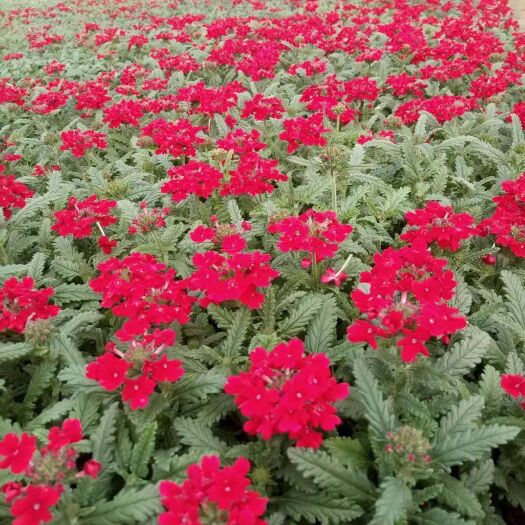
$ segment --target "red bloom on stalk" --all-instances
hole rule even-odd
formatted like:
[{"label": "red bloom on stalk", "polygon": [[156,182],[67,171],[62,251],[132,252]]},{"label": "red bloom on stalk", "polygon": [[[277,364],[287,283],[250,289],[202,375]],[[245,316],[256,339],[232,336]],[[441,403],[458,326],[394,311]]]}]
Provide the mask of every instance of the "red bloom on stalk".
[{"label": "red bloom on stalk", "polygon": [[230,525],[267,525],[267,522],[259,518],[265,513],[267,500],[254,491],[248,489],[250,481],[247,476],[251,464],[244,458],[238,458],[232,466],[220,468],[220,459],[216,456],[204,456],[199,464],[190,465],[187,470],[188,478],[180,484],[170,481],[162,481],[159,488],[162,503],[166,509],[159,517],[159,525],[178,525],[185,523],[197,525],[201,523],[199,516],[212,514],[214,516],[219,515],[221,522]]},{"label": "red bloom on stalk", "polygon": [[65,419],[60,427],[56,426],[49,429],[47,446],[36,449],[36,438],[23,433],[19,438],[16,434],[7,434],[0,443],[0,455],[8,456],[0,464],[0,469],[10,468],[13,473],[25,473],[25,486],[20,482],[8,482],[1,487],[7,503],[11,505],[11,515],[15,517],[13,524],[26,525],[37,525],[52,520],[50,508],[57,504],[63,490],[63,482],[73,482],[84,476],[96,477],[102,466],[93,459],[86,462],[83,469],[78,472],[77,465],[78,451],[72,446],[82,440],[83,436],[81,424],[78,419]]},{"label": "red bloom on stalk", "polygon": [[162,185],[161,191],[171,195],[171,199],[175,202],[179,202],[187,198],[193,194],[206,199],[212,195],[214,191],[221,187],[223,176],[221,172],[212,166],[203,162],[193,160],[184,165],[171,167],[167,172],[170,180]]},{"label": "red bloom on stalk", "polygon": [[[517,115],[517,116],[520,121],[523,128],[525,129],[525,101],[523,101],[515,104],[512,110],[511,114],[513,114]],[[506,119],[510,121],[510,116]]]},{"label": "red bloom on stalk", "polygon": [[240,157],[239,162],[236,169],[229,172],[229,180],[222,185],[220,192],[220,196],[235,195],[249,195],[254,196],[266,193],[272,193],[275,189],[272,183],[281,181],[282,182],[288,180],[288,177],[277,169],[278,161],[271,159],[264,159],[256,153],[246,153]]},{"label": "red bloom on stalk", "polygon": [[14,175],[4,175],[5,167],[0,164],[0,205],[5,219],[9,219],[12,215],[13,209],[16,208],[22,209],[26,204],[26,200],[30,198],[34,195],[34,191],[30,189],[24,184],[16,180]]},{"label": "red bloom on stalk", "polygon": [[496,243],[510,249],[512,253],[518,257],[525,257],[525,172],[515,180],[507,180],[502,183],[503,194],[495,197],[492,200],[496,203],[496,207],[491,217],[483,220],[479,226],[480,235],[485,235],[490,234],[496,236]]},{"label": "red bloom on stalk", "polygon": [[525,376],[518,374],[502,374],[501,379],[501,387],[510,395],[514,398],[525,397]]},{"label": "red bloom on stalk", "polygon": [[83,157],[88,149],[94,148],[105,149],[107,148],[106,134],[90,130],[82,131],[77,129],[78,130],[65,131],[61,133],[62,145],[60,149],[64,151],[70,150],[75,158],[79,158]]},{"label": "red bloom on stalk", "polygon": [[123,383],[130,365],[126,360],[118,358],[113,352],[107,352],[104,354],[96,358],[96,360],[88,364],[86,370],[86,377],[96,381],[106,390],[113,391],[120,387]]},{"label": "red bloom on stalk", "polygon": [[461,241],[476,235],[477,229],[472,226],[474,222],[474,217],[467,213],[454,213],[452,206],[445,206],[435,201],[429,201],[424,208],[406,212],[405,217],[409,229],[399,237],[404,241],[411,242],[417,239],[422,239],[429,244],[436,243],[441,249],[448,249],[452,252],[457,251],[461,246]]},{"label": "red bloom on stalk", "polygon": [[57,110],[66,105],[69,99],[69,94],[58,92],[49,91],[49,92],[42,93],[35,98],[32,103],[32,108],[34,113],[43,114],[47,114]]},{"label": "red bloom on stalk", "polygon": [[240,127],[227,134],[225,138],[219,140],[215,143],[218,147],[228,151],[232,151],[240,156],[256,152],[266,148],[266,144],[258,140],[260,137],[260,133],[253,128],[249,133]]},{"label": "red bloom on stalk", "polygon": [[107,227],[117,222],[117,218],[110,214],[111,210],[117,205],[116,201],[110,200],[98,200],[96,195],[92,195],[82,201],[78,201],[76,197],[70,197],[66,208],[62,210],[55,212],[55,224],[50,228],[62,236],[73,235],[73,237],[78,239],[87,237],[91,235],[93,227],[97,224],[102,227]]},{"label": "red bloom on stalk", "polygon": [[291,216],[272,223],[268,226],[268,232],[275,234],[281,234],[276,246],[281,252],[298,251],[308,252],[304,264],[309,265],[313,262],[320,262],[335,255],[341,244],[353,230],[352,225],[340,224],[334,211],[318,212],[310,209],[298,216]]},{"label": "red bloom on stalk", "polygon": [[24,277],[20,280],[14,276],[6,279],[3,285],[0,289],[0,332],[10,330],[22,334],[29,320],[46,319],[56,316],[60,310],[59,306],[49,304],[49,300],[53,294],[53,288],[46,288],[38,290],[34,288],[35,283],[32,277]]},{"label": "red bloom on stalk", "polygon": [[86,377],[96,381],[106,390],[113,391],[123,385],[122,399],[129,403],[132,410],[143,408],[148,405],[150,397],[159,383],[173,383],[179,380],[185,372],[179,360],[169,359],[163,351],[174,344],[176,333],[170,329],[161,330],[157,329],[134,340],[124,348],[119,348],[111,342],[106,345],[106,352],[87,365],[86,372]]},{"label": "red bloom on stalk", "polygon": [[61,496],[62,491],[60,487],[58,488],[47,486],[43,485],[29,485],[25,490],[22,496],[16,499],[10,509],[11,515],[15,518],[12,522],[12,525],[38,525],[51,521],[53,517],[50,508],[57,504]]},{"label": "red bloom on stalk", "polygon": [[0,462],[0,469],[5,469],[9,468],[13,474],[19,474],[25,471],[28,467],[36,449],[36,438],[24,432],[19,436],[13,433],[6,434],[0,442],[0,456],[5,456]]},{"label": "red bloom on stalk", "polygon": [[417,121],[423,111],[430,113],[437,119],[439,123],[443,123],[463,114],[475,108],[476,104],[475,100],[466,98],[461,96],[441,95],[426,99],[413,99],[399,106],[393,114],[402,120],[406,126]]},{"label": "red bloom on stalk", "polygon": [[[236,225],[224,224],[220,224],[216,218],[212,216],[213,227],[199,226],[190,232],[190,237],[194,242],[199,243],[210,241],[215,244],[225,252],[231,255],[243,251],[247,245],[246,241],[238,231]],[[251,224],[245,221],[241,225],[242,231],[249,231],[251,228]]]},{"label": "red bloom on stalk", "polygon": [[253,98],[245,103],[241,114],[241,118],[245,119],[251,116],[253,116],[256,121],[263,121],[272,118],[280,119],[285,111],[282,103],[280,99],[276,97],[264,97],[264,95],[257,93]]},{"label": "red bloom on stalk", "polygon": [[199,305],[206,308],[208,304],[219,304],[226,301],[239,301],[252,309],[258,309],[264,301],[264,295],[256,290],[258,288],[269,287],[272,280],[279,276],[279,272],[270,267],[271,255],[257,251],[245,253],[223,254],[213,251],[209,251],[202,253],[196,253],[193,257],[193,263],[197,269],[187,278],[189,290],[203,291],[204,295],[199,301]]},{"label": "red bloom on stalk", "polygon": [[112,257],[98,265],[100,275],[90,281],[91,288],[102,295],[101,307],[110,308],[115,316],[126,318],[124,324],[116,333],[117,338],[123,341],[131,341],[135,336],[143,334],[154,325],[168,324],[176,321],[182,324],[189,322],[189,316],[194,299],[187,294],[185,281],[175,281],[175,270],[157,261],[153,255],[135,252],[121,260]]},{"label": "red bloom on stalk", "polygon": [[448,261],[434,258],[427,248],[425,242],[416,242],[411,246],[407,246],[400,249],[389,248],[374,255],[374,266],[370,271],[361,273],[360,282],[368,287],[368,292],[359,287],[353,291],[351,296],[358,309],[367,317],[363,320],[358,320],[348,327],[348,339],[352,342],[366,342],[377,349],[377,337],[389,338],[400,336],[396,343],[401,349],[401,359],[405,362],[414,361],[418,354],[429,355],[425,343],[432,338],[440,338],[444,341],[448,341],[448,337],[464,328],[467,322],[457,309],[447,305],[454,295],[456,284],[452,271],[444,269]]},{"label": "red bloom on stalk", "polygon": [[195,146],[204,143],[205,139],[198,135],[203,128],[198,126],[193,126],[189,120],[185,119],[180,119],[175,122],[169,122],[162,118],[159,118],[152,121],[141,129],[142,137],[150,137],[157,146],[156,153],[161,154],[169,153],[176,158],[183,155],[187,157],[191,157],[195,156],[196,152]]},{"label": "red bloom on stalk", "polygon": [[284,130],[279,136],[280,139],[288,142],[288,146],[287,150],[290,155],[298,149],[300,145],[311,146],[324,146],[328,143],[322,135],[330,130],[323,126],[323,116],[320,112],[308,117],[300,117],[283,121]]},{"label": "red bloom on stalk", "polygon": [[110,128],[118,128],[122,124],[128,124],[134,127],[139,126],[143,113],[142,106],[140,102],[132,100],[121,100],[121,101],[110,106],[105,107],[103,111],[104,113],[104,122],[108,123]]},{"label": "red bloom on stalk", "polygon": [[347,397],[349,390],[348,383],[338,383],[330,371],[330,361],[324,353],[304,355],[304,346],[301,340],[294,338],[288,343],[279,343],[271,352],[259,346],[250,353],[250,370],[228,378],[224,391],[235,398],[235,402],[244,416],[248,418],[244,425],[245,432],[253,435],[258,434],[264,439],[268,439],[277,434],[287,434],[293,440],[297,440],[297,446],[317,448],[322,444],[322,434],[320,430],[331,431],[341,422],[332,403]]}]

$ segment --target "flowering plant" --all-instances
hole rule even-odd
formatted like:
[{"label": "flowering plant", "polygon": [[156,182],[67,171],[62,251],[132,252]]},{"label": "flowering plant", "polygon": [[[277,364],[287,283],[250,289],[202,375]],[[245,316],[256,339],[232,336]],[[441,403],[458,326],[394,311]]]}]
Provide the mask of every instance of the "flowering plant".
[{"label": "flowering plant", "polygon": [[72,2],[0,0],[0,495],[0,523],[20,525],[398,525],[489,525],[525,523],[525,466],[523,436],[525,410],[525,37],[505,0],[456,1],[328,0],[76,0]]}]

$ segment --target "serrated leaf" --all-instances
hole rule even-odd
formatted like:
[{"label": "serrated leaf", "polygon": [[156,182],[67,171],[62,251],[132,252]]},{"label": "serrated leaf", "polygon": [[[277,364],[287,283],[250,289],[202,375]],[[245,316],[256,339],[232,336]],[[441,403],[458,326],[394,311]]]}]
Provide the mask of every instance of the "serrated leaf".
[{"label": "serrated leaf", "polygon": [[391,402],[384,399],[377,380],[373,375],[363,358],[357,358],[354,364],[354,372],[356,385],[359,393],[360,402],[364,405],[365,411],[365,416],[368,420],[370,424],[370,429],[377,439],[386,439],[386,434],[395,429],[396,421]]},{"label": "serrated leaf", "polygon": [[442,418],[440,422],[440,427],[435,439],[438,442],[455,433],[465,431],[473,427],[475,421],[481,418],[481,414],[484,406],[484,399],[480,396],[474,396],[460,401],[458,405],[451,408],[447,415]]},{"label": "serrated leaf", "polygon": [[32,353],[32,348],[27,344],[23,342],[18,343],[9,343],[0,345],[0,363],[14,360],[23,358]]},{"label": "serrated leaf", "polygon": [[366,475],[356,470],[343,467],[335,461],[325,452],[296,448],[290,448],[288,451],[288,456],[291,461],[305,477],[310,478],[321,488],[327,490],[332,490],[348,498],[357,502],[366,501],[373,497],[374,491],[373,487]]},{"label": "serrated leaf", "polygon": [[130,471],[139,477],[144,478],[147,476],[149,462],[152,456],[154,450],[157,428],[157,423],[154,422],[141,431],[137,442],[132,449],[130,465]]},{"label": "serrated leaf", "polygon": [[305,345],[309,351],[313,353],[324,352],[330,347],[333,342],[335,334],[335,329],[337,321],[337,305],[334,297],[330,297],[329,299],[324,301],[322,307],[310,324],[307,331],[305,341]]},{"label": "serrated leaf", "polygon": [[160,502],[157,485],[148,485],[138,490],[132,490],[122,491],[110,501],[99,503],[88,514],[81,518],[80,525],[142,525],[150,518],[158,514],[162,508]]},{"label": "serrated leaf", "polygon": [[93,433],[90,440],[92,444],[93,458],[103,465],[104,468],[107,468],[111,462],[113,455],[113,445],[115,441],[115,434],[118,410],[118,403],[113,403],[106,408],[100,420],[98,427]]},{"label": "serrated leaf", "polygon": [[375,504],[375,513],[370,525],[395,525],[397,521],[405,518],[412,500],[411,492],[407,485],[402,481],[392,477],[386,479],[382,482],[380,487],[381,493]]},{"label": "serrated leaf", "polygon": [[434,461],[448,467],[460,464],[466,461],[472,461],[478,459],[492,448],[506,443],[512,440],[521,430],[516,427],[495,425],[486,426],[479,428],[470,429],[447,436],[432,449],[431,455]]},{"label": "serrated leaf", "polygon": [[224,453],[226,449],[226,444],[216,437],[208,427],[200,422],[189,418],[176,418],[174,424],[175,430],[180,437],[182,443],[194,450],[198,450],[205,454],[216,453]]},{"label": "serrated leaf", "polygon": [[486,354],[492,341],[489,335],[476,327],[473,326],[465,331],[464,337],[461,342],[455,344],[451,349],[447,350],[443,357],[437,360],[436,366],[450,375],[454,377],[462,376],[470,372],[479,363]]}]

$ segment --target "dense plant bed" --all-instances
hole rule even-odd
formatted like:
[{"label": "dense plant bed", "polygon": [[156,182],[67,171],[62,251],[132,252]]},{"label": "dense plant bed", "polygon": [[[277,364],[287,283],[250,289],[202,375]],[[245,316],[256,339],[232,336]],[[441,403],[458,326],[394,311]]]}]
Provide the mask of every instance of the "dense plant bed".
[{"label": "dense plant bed", "polygon": [[525,70],[525,33],[519,33],[505,0],[392,2],[274,0],[144,1],[78,0],[74,2],[7,5],[0,14],[0,298],[0,522],[21,525],[149,525],[438,524],[449,525],[523,523],[525,503],[525,355],[525,100],[522,81]]}]

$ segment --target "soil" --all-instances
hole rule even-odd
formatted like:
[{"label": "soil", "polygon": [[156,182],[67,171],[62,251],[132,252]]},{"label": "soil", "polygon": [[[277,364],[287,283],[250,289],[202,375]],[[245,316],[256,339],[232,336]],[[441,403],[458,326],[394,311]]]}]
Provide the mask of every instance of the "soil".
[{"label": "soil", "polygon": [[510,5],[513,9],[516,17],[520,25],[521,31],[525,31],[525,0],[510,0]]}]

